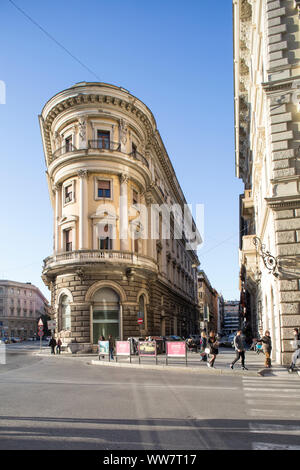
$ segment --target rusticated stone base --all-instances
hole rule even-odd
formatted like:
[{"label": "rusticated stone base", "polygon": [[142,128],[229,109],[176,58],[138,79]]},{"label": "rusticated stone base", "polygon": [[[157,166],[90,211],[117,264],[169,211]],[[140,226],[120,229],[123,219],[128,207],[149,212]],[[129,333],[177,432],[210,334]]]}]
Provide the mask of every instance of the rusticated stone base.
[{"label": "rusticated stone base", "polygon": [[[91,321],[93,300],[89,293],[93,290],[94,286],[101,281],[108,287],[116,290],[119,295],[121,291],[120,302],[123,320],[121,330],[123,334],[122,340],[132,336],[155,336],[176,334],[185,336],[191,333],[197,333],[198,323],[198,315],[196,306],[183,296],[168,287],[163,280],[154,279],[145,275],[141,272],[127,276],[125,271],[119,270],[115,272],[106,269],[94,271],[91,267],[83,273],[70,272],[70,267],[67,272],[52,279],[51,286],[52,302],[54,317],[58,325],[56,336],[61,334],[61,327],[62,323],[60,315],[60,298],[64,293],[72,299],[71,305],[71,330],[69,336],[64,342],[69,343],[92,344],[92,328]],[[139,297],[142,293],[146,297],[146,309],[145,322],[142,326],[138,324],[139,310]]]}]

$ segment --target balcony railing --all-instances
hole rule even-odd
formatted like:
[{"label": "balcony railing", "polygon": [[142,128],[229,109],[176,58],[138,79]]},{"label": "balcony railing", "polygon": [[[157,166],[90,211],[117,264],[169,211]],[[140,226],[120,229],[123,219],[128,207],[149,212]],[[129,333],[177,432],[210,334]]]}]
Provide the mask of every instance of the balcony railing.
[{"label": "balcony railing", "polygon": [[57,158],[65,154],[72,152],[77,151],[77,149],[73,144],[69,143],[68,144],[61,147],[53,152],[51,162]]},{"label": "balcony railing", "polygon": [[[98,140],[88,140],[88,148],[78,149],[71,144],[66,145],[54,151],[50,160],[50,164],[59,157],[70,152],[81,151],[85,151],[89,149],[115,151],[120,152],[121,148],[121,144],[120,143],[102,139]],[[143,164],[149,169],[149,163],[145,157],[137,151],[134,151],[128,154],[132,158],[139,161]]]},{"label": "balcony railing", "polygon": [[129,154],[132,158],[133,158],[140,161],[149,168],[149,164],[147,160],[143,155],[136,151],[134,151]]},{"label": "balcony railing", "polygon": [[88,144],[88,148],[95,149],[107,150],[116,151],[120,151],[120,143],[115,142],[108,140],[100,139],[96,139],[98,140],[89,140]]},{"label": "balcony railing", "polygon": [[121,263],[130,266],[130,265],[139,266],[153,270],[156,270],[156,264],[152,258],[134,253],[129,251],[107,250],[78,250],[67,252],[59,253],[49,257],[44,260],[44,269],[54,268],[68,264],[78,263],[82,264],[87,263],[95,263],[104,262]]}]

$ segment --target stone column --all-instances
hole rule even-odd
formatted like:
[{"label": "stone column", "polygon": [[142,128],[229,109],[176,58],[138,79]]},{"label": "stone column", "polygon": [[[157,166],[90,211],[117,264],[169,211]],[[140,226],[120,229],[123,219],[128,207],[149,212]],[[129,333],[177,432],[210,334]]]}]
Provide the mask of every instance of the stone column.
[{"label": "stone column", "polygon": [[78,170],[79,184],[79,250],[88,248],[86,243],[87,238],[86,233],[88,229],[87,212],[87,177],[88,173],[87,170]]},{"label": "stone column", "polygon": [[128,251],[128,175],[121,174],[119,175],[120,183],[120,202],[119,206],[120,210],[119,234],[120,242],[120,251]]}]

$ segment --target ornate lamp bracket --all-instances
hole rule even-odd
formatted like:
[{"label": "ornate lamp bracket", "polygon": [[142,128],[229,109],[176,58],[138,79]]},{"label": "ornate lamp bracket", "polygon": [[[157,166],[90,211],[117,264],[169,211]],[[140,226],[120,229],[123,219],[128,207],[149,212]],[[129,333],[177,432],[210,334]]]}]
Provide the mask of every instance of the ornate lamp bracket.
[{"label": "ornate lamp bracket", "polygon": [[265,246],[261,241],[259,237],[255,237],[253,240],[254,246],[255,244],[256,251],[258,254],[263,260],[265,266],[269,271],[271,273],[276,277],[278,277],[278,273],[277,270],[278,266],[278,262],[277,258],[272,255],[269,251],[267,251]]}]

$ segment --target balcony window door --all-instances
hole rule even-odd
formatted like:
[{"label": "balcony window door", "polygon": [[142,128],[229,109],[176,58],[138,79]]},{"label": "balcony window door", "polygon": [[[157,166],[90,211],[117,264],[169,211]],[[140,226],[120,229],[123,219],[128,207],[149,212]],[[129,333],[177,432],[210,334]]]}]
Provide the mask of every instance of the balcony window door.
[{"label": "balcony window door", "polygon": [[107,224],[103,227],[103,233],[101,237],[99,239],[99,250],[112,250],[112,245],[111,228],[112,227]]},{"label": "balcony window door", "polygon": [[69,152],[73,151],[72,150],[72,136],[71,136],[65,139],[65,149],[66,153]]},{"label": "balcony window door", "polygon": [[97,144],[98,148],[103,149],[109,149],[110,147],[110,132],[106,131],[102,131],[98,130],[97,133]]},{"label": "balcony window door", "polygon": [[65,250],[68,251],[72,251],[72,231],[71,229],[69,230],[65,230],[64,235],[65,233]]}]

